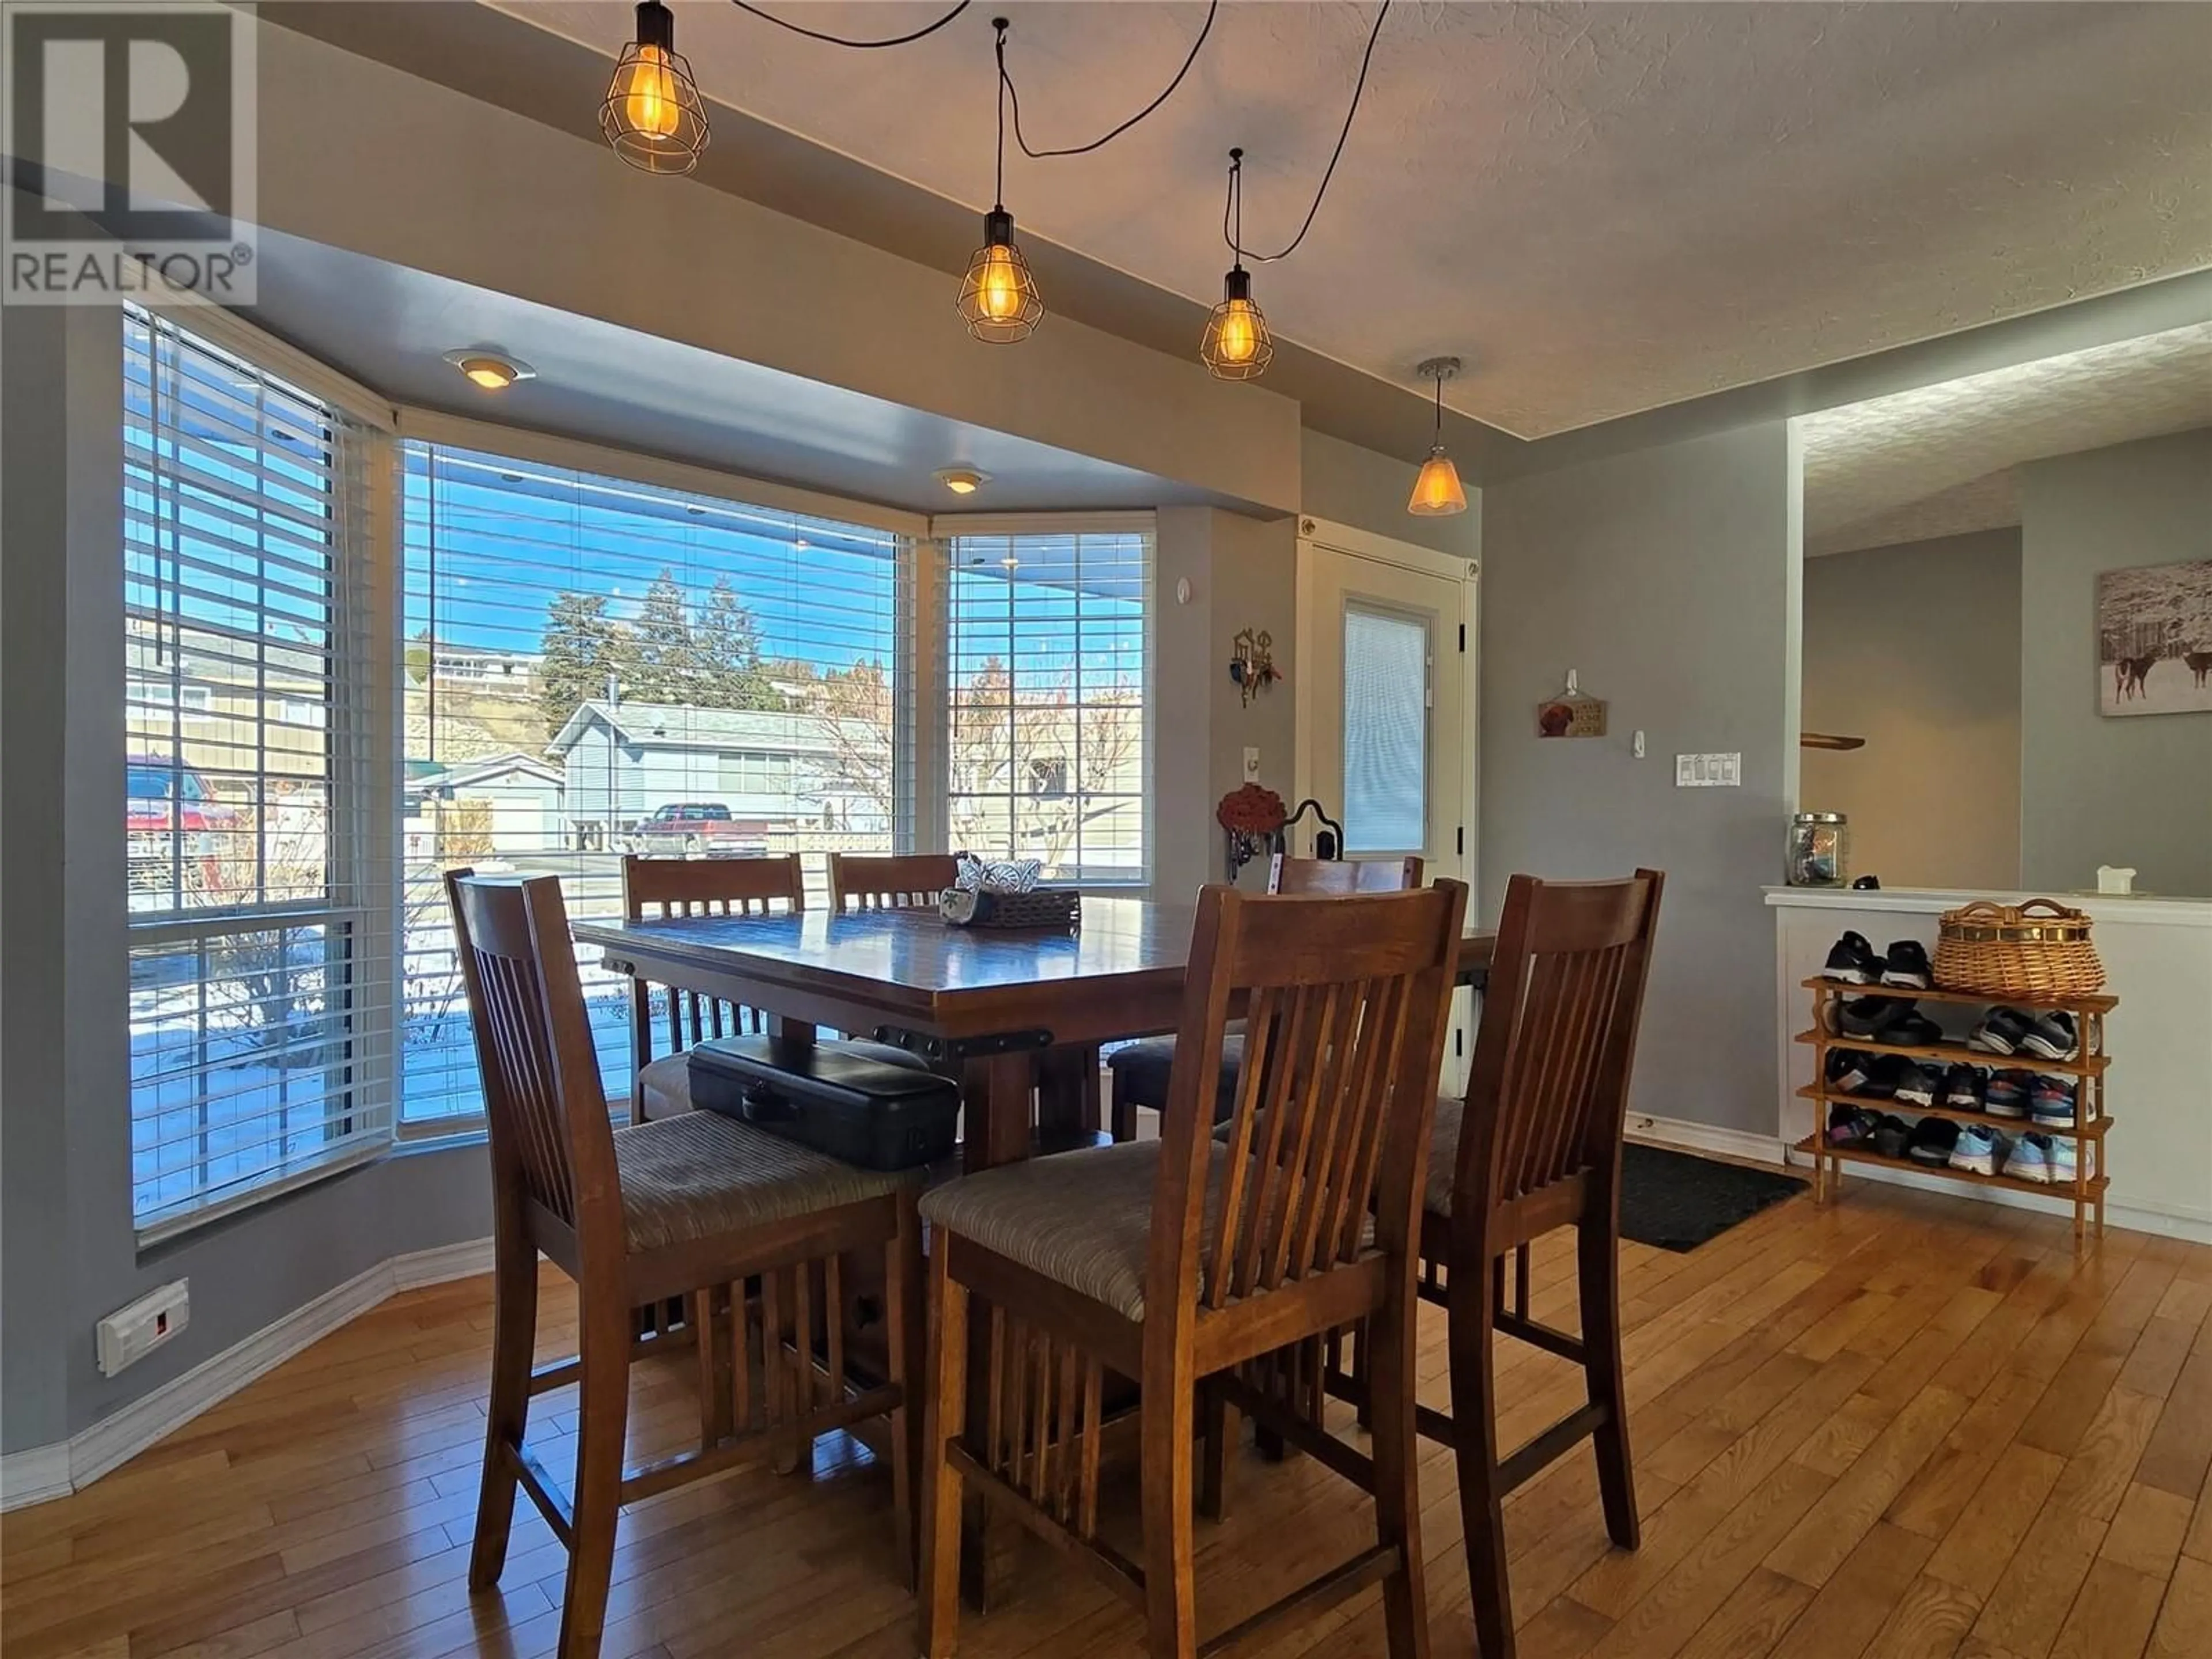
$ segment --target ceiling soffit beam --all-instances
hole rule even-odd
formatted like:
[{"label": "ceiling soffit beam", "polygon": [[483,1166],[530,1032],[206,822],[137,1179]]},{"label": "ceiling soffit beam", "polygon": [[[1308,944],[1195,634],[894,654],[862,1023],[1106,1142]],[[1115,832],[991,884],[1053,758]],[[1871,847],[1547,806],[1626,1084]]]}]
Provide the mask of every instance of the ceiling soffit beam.
[{"label": "ceiling soffit beam", "polygon": [[[597,116],[611,59],[474,0],[264,0],[260,18],[599,145]],[[716,101],[707,88],[714,136],[691,180],[958,278],[975,251],[975,211]],[[1264,390],[1298,402],[1305,426],[1414,464],[1431,447],[1433,410],[1409,362],[1401,386],[1279,337]],[[1027,232],[1021,241],[1055,315],[1191,362],[1212,301],[1188,299]],[[1464,473],[1478,483],[1486,467],[1528,447],[1525,440],[1447,409],[1444,440]]]},{"label": "ceiling soffit beam", "polygon": [[327,141],[318,146],[264,145],[258,186],[263,222],[295,236],[663,337],[1188,484],[1200,491],[1286,514],[1299,510],[1299,406],[1269,390],[1216,382],[1191,354],[1173,359],[1066,319],[1010,352],[977,347],[956,324],[950,283],[932,268],[684,180],[641,180],[598,139],[581,140],[292,31],[270,27],[260,40],[261,118],[267,131],[319,130]]}]

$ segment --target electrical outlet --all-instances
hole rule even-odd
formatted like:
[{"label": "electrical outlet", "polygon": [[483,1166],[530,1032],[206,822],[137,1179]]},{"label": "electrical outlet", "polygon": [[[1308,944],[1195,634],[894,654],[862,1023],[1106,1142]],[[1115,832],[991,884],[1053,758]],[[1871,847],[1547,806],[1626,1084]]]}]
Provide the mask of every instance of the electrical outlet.
[{"label": "electrical outlet", "polygon": [[96,1329],[97,1363],[103,1376],[115,1376],[186,1329],[189,1319],[189,1280],[181,1279],[155,1290],[99,1322]]},{"label": "electrical outlet", "polygon": [[1675,757],[1677,787],[1740,787],[1741,780],[1741,757],[1740,753],[1679,754]]}]

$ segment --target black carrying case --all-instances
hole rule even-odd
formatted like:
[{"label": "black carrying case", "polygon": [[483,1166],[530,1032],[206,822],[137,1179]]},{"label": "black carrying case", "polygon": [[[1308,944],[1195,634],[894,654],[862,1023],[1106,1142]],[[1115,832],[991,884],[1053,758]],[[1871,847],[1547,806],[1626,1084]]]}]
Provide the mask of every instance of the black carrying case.
[{"label": "black carrying case", "polygon": [[930,1073],[853,1052],[833,1042],[803,1048],[783,1045],[763,1035],[702,1041],[688,1051],[691,1097],[695,1106],[730,1115],[857,1166],[885,1172],[916,1168],[947,1157],[955,1148],[960,1096],[957,1083]]}]

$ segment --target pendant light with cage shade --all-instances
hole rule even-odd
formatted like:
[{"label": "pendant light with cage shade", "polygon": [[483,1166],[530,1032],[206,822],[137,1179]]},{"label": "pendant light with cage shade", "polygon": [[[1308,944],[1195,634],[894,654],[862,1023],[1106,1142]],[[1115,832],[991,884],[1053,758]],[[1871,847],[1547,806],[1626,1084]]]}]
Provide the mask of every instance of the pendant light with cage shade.
[{"label": "pendant light with cage shade", "polygon": [[1416,373],[1436,382],[1436,414],[1435,441],[1419,472],[1407,507],[1409,514],[1419,516],[1446,516],[1467,511],[1468,501],[1455,465],[1447,454],[1442,439],[1442,384],[1458,374],[1462,361],[1454,356],[1428,359],[1419,365]]},{"label": "pendant light with cage shade", "polygon": [[1261,377],[1273,360],[1272,335],[1262,313],[1251,296],[1251,279],[1243,263],[1241,212],[1241,169],[1243,149],[1231,149],[1225,217],[1230,224],[1233,264],[1224,279],[1224,299],[1211,312],[1202,336],[1200,356],[1210,372],[1218,379],[1248,381]]},{"label": "pendant light with cage shade", "polygon": [[990,343],[1011,343],[1027,338],[1042,320],[1045,312],[1035,279],[1014,238],[1012,217],[1002,203],[1007,90],[1004,64],[1007,21],[994,18],[999,68],[998,120],[994,205],[984,218],[984,241],[972,257],[960,289],[957,307],[973,338]]},{"label": "pendant light with cage shade", "polygon": [[674,17],[662,0],[643,0],[636,8],[636,34],[618,59],[599,112],[600,131],[618,155],[635,168],[655,174],[688,174],[696,168],[710,137],[706,112],[688,61],[674,50]]}]

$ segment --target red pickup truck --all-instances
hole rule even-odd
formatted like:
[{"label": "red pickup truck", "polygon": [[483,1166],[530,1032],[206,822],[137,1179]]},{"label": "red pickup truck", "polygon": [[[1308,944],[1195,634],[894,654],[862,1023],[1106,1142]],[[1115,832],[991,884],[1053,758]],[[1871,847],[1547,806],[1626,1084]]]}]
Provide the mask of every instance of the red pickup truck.
[{"label": "red pickup truck", "polygon": [[635,825],[632,838],[635,849],[641,853],[727,857],[763,855],[768,851],[767,825],[752,820],[734,820],[727,805],[712,803],[676,803],[665,805]]},{"label": "red pickup truck", "polygon": [[214,885],[212,866],[218,852],[218,834],[236,823],[236,810],[219,800],[198,772],[155,757],[133,756],[127,763],[126,812],[129,883],[137,891],[166,890],[172,884],[174,857],[183,856],[186,885]]}]

